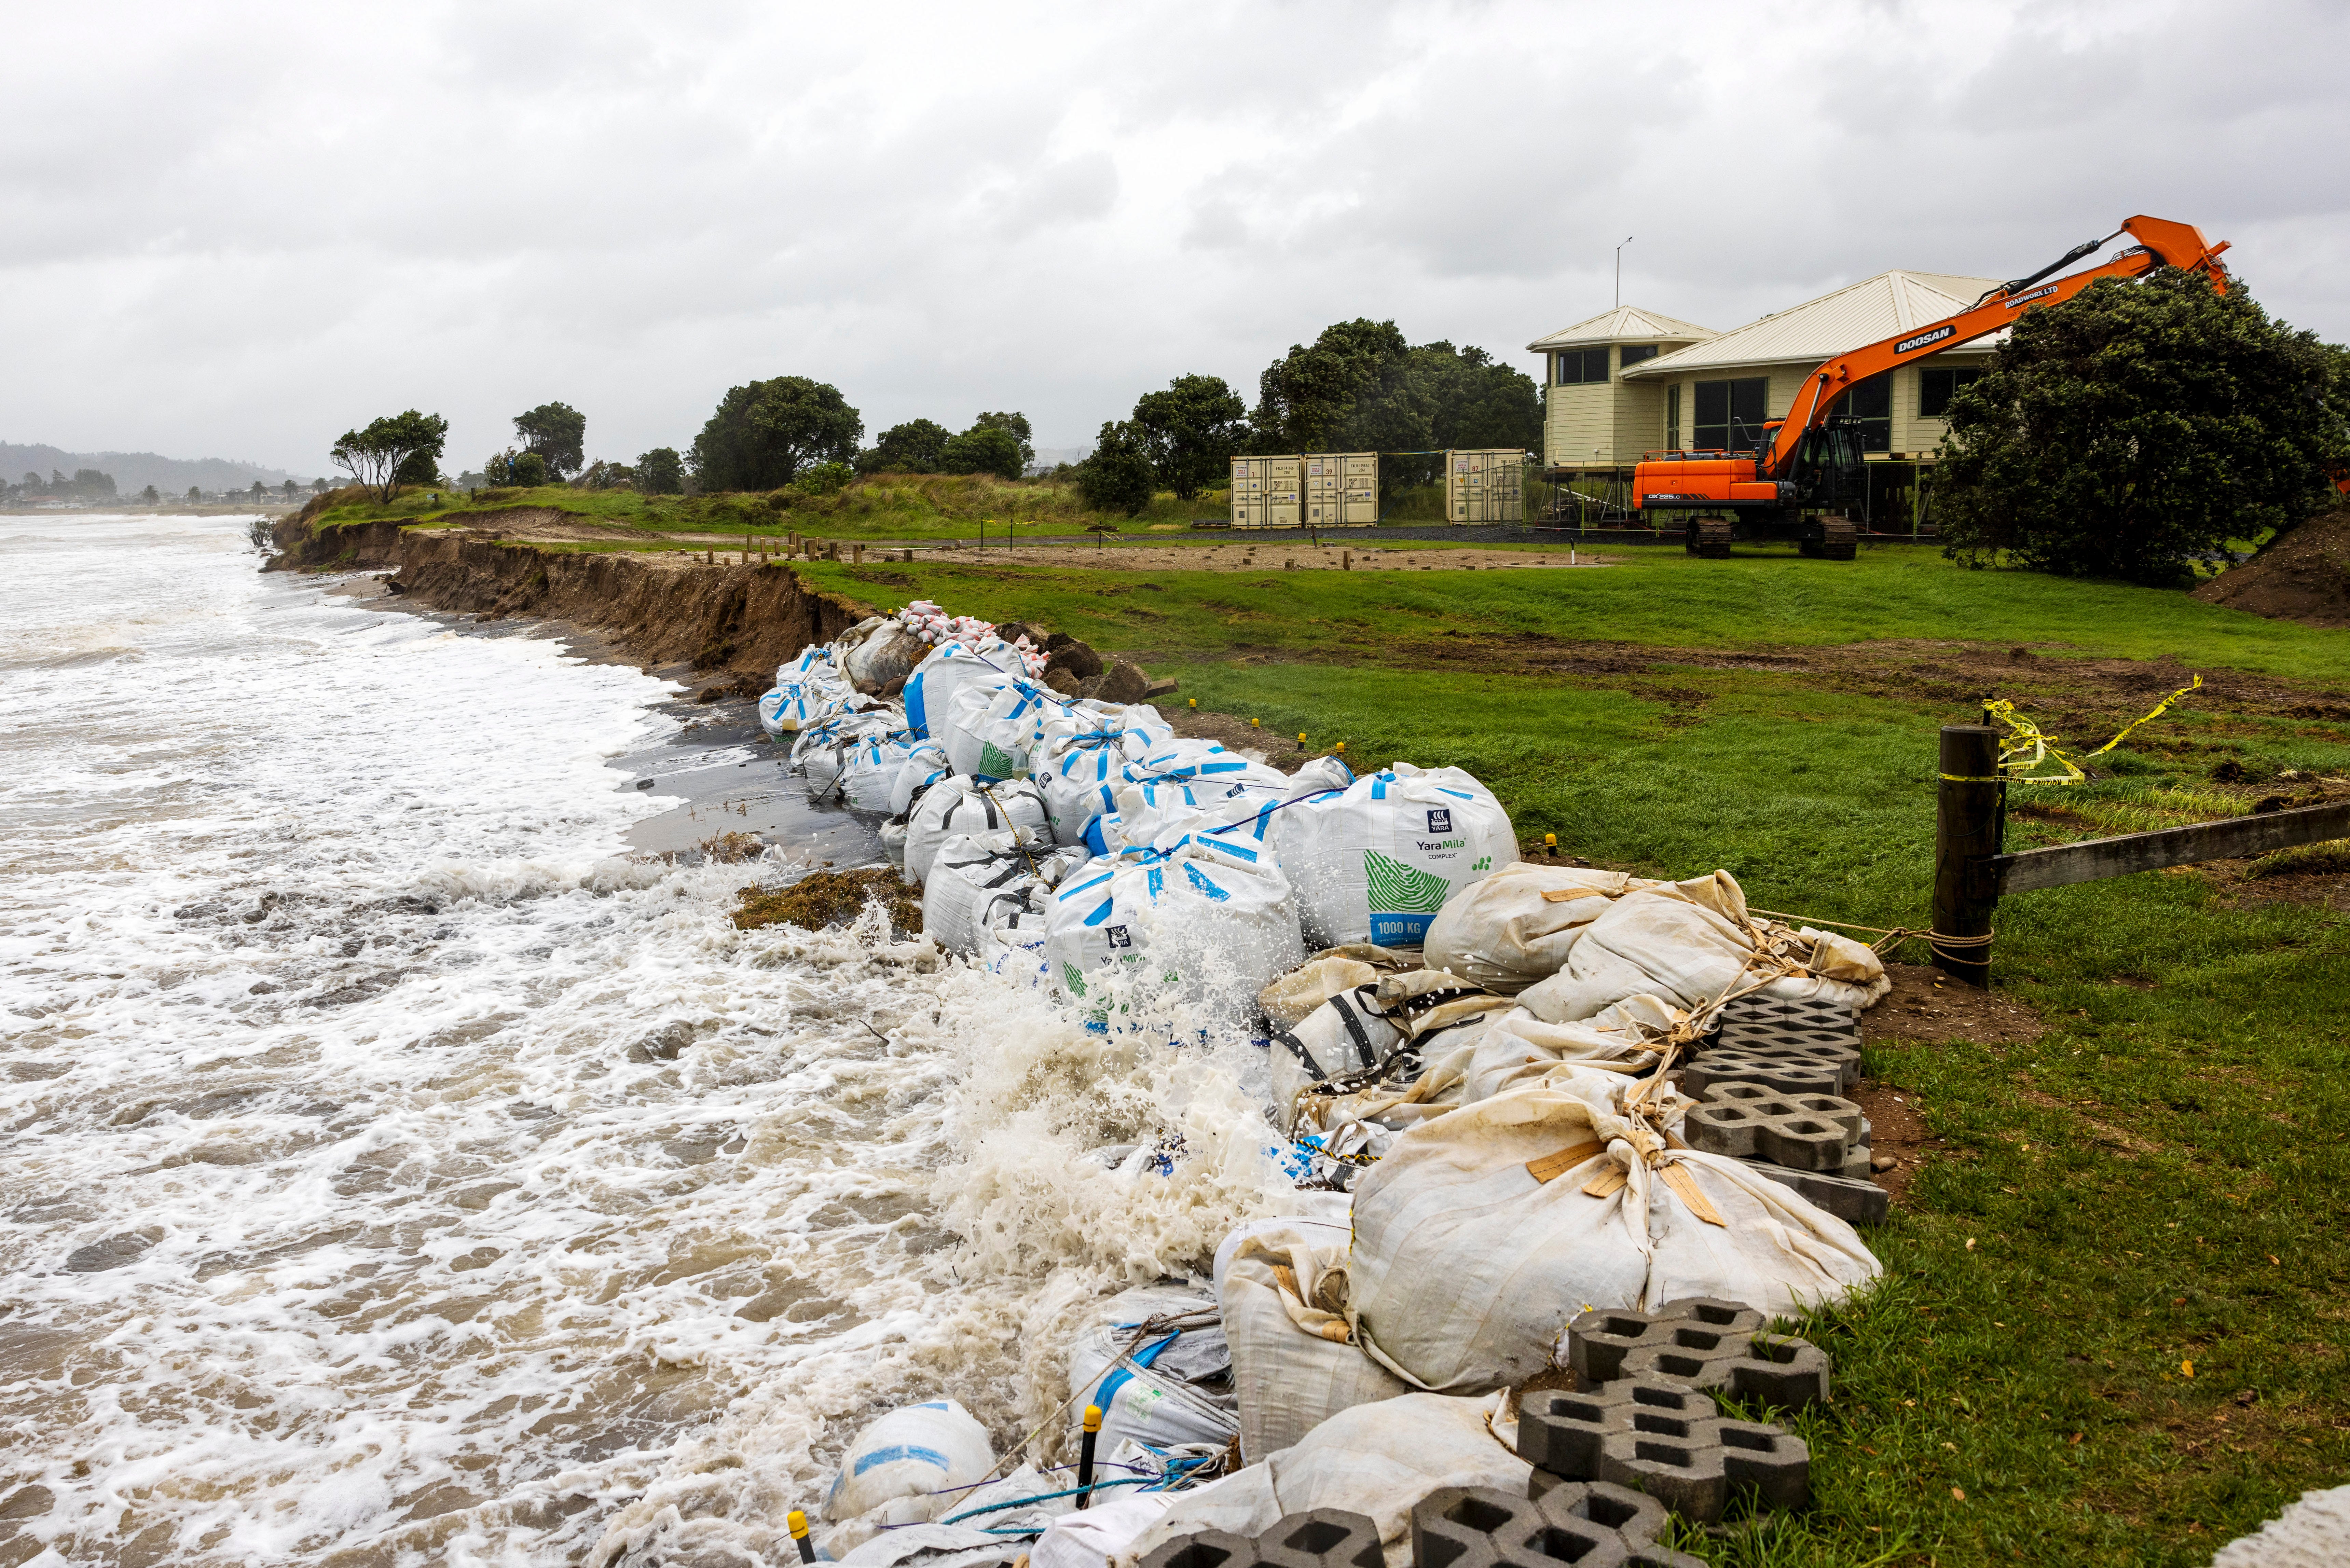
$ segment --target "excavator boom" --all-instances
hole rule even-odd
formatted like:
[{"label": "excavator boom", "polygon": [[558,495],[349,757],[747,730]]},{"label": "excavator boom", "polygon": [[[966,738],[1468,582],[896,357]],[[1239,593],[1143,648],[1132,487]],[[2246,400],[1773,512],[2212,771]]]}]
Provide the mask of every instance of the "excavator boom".
[{"label": "excavator boom", "polygon": [[[2129,218],[2112,235],[2077,246],[2046,268],[1991,289],[1965,310],[1834,357],[1805,376],[1784,419],[1767,423],[1755,451],[1673,452],[1647,458],[1634,470],[1634,506],[1640,509],[1733,511],[1778,527],[1799,524],[1807,551],[1825,538],[1836,558],[1850,558],[1853,524],[1845,520],[1825,529],[1820,520],[1803,521],[1804,512],[1838,504],[1819,480],[1827,472],[1857,474],[1862,457],[1852,431],[1827,428],[1838,400],[1861,382],[2004,329],[2030,310],[2063,302],[2106,277],[2137,278],[2165,265],[2205,272],[2224,293],[2228,277],[2219,259],[2228,244],[2210,244],[2192,225],[2141,215]],[[2052,277],[2125,233],[2137,243],[2108,261],[2083,271]],[[1690,525],[1693,550],[1700,534],[1726,552],[1731,524],[1718,516]]]},{"label": "excavator boom", "polygon": [[2025,311],[2065,301],[2106,277],[2135,278],[2164,265],[2207,272],[2223,293],[2227,275],[2218,258],[2229,246],[2225,241],[2214,247],[2191,225],[2140,215],[2127,219],[2110,239],[2126,232],[2139,244],[2100,265],[2043,283],[2049,274],[2102,246],[2104,240],[2078,247],[2050,267],[1988,292],[1975,306],[1938,321],[1848,352],[1825,362],[1806,379],[1768,452],[1758,458],[1756,478],[1774,480],[1786,476],[1804,437],[1825,421],[1837,399],[1857,383],[1902,365],[1918,362],[2006,327]]}]

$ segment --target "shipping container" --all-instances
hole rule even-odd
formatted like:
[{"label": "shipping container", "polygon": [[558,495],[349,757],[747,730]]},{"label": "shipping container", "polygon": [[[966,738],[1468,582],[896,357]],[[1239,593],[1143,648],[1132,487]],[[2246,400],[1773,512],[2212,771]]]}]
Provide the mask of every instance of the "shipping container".
[{"label": "shipping container", "polygon": [[1523,522],[1524,449],[1491,449],[1471,451],[1457,450],[1447,453],[1447,515],[1455,524]]}]

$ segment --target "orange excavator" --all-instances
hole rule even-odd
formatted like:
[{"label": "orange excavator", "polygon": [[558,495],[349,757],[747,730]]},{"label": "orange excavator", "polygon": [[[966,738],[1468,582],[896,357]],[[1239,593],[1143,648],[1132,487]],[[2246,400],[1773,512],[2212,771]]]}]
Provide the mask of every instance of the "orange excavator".
[{"label": "orange excavator", "polygon": [[[1866,483],[1860,421],[1830,416],[1839,398],[1862,382],[2002,329],[2028,310],[2063,302],[2104,277],[2137,278],[2165,265],[2205,271],[2222,292],[2228,280],[2219,258],[2229,244],[2211,244],[2191,225],[2141,215],[2129,218],[2112,235],[2079,245],[2041,271],[1994,288],[1964,311],[1831,358],[1808,375],[1783,419],[1766,421],[1752,433],[1752,446],[1649,453],[1635,468],[1634,505],[1644,512],[1702,513],[1687,522],[1687,548],[1697,556],[1726,557],[1732,537],[1794,538],[1806,555],[1852,560],[1859,529],[1846,510],[1863,500]],[[2095,267],[2044,282],[2126,233],[2137,244]]]}]

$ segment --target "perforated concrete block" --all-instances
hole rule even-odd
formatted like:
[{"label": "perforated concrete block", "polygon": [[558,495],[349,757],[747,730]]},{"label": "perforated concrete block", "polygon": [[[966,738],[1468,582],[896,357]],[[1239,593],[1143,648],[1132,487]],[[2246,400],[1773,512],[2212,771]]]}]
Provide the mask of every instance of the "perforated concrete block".
[{"label": "perforated concrete block", "polygon": [[1859,1056],[1856,1047],[1839,1045],[1758,1046],[1718,1042],[1706,1046],[1682,1073],[1683,1092],[1700,1098],[1714,1085],[1742,1080],[1759,1084],[1782,1094],[1842,1096],[1859,1082]]},{"label": "perforated concrete block", "polygon": [[1843,1174],[1852,1162],[1856,1147],[1866,1149],[1866,1116],[1856,1102],[1828,1094],[1785,1094],[1749,1080],[1709,1081],[1702,1093],[1701,1103],[1689,1111],[1680,1130],[1683,1138],[1700,1151],[1745,1158],[1759,1158],[1788,1168]]},{"label": "perforated concrete block", "polygon": [[1871,1181],[1841,1175],[1793,1169],[1767,1162],[1749,1161],[1750,1168],[1758,1174],[1793,1189],[1816,1207],[1851,1224],[1880,1224],[1889,1212],[1889,1195]]},{"label": "perforated concrete block", "polygon": [[1757,995],[1740,998],[1725,1004],[1719,1016],[1716,1039],[1721,1044],[1843,1044],[1856,1050],[1860,1044],[1859,1015],[1856,1010],[1821,1000],[1783,1000]]},{"label": "perforated concrete block", "polygon": [[1274,1568],[1383,1568],[1383,1550],[1376,1523],[1367,1516],[1325,1507],[1283,1517],[1273,1528],[1255,1538],[1260,1560]]},{"label": "perforated concrete block", "polygon": [[1139,1568],[1270,1568],[1260,1558],[1255,1540],[1219,1530],[1206,1530],[1169,1540],[1142,1558]]},{"label": "perforated concrete block", "polygon": [[1762,1507],[1796,1509],[1808,1503],[1808,1451],[1802,1440],[1774,1426],[1721,1418],[1709,1393],[1651,1378],[1626,1378],[1587,1394],[1552,1390],[1527,1395],[1521,1405],[1520,1457],[1569,1480],[1606,1481],[1639,1490],[1686,1518],[1711,1524],[1723,1517],[1734,1495],[1752,1491]]},{"label": "perforated concrete block", "polygon": [[1548,1568],[1561,1562],[1599,1568],[1622,1568],[1629,1557],[1629,1549],[1618,1530],[1559,1511],[1555,1515],[1535,1501],[1491,1488],[1440,1488],[1414,1506],[1411,1518],[1414,1568]]}]

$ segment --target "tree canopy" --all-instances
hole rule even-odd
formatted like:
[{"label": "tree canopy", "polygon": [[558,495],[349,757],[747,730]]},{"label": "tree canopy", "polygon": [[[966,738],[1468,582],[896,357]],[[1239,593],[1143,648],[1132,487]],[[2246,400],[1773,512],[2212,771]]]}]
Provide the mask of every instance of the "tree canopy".
[{"label": "tree canopy", "polygon": [[864,427],[858,410],[847,404],[837,388],[803,377],[786,376],[734,387],[724,396],[693,443],[691,462],[700,487],[705,491],[760,491],[782,488],[809,463],[853,460]]},{"label": "tree canopy", "polygon": [[948,439],[941,452],[941,472],[951,473],[988,472],[1007,480],[1019,479],[1024,465],[1020,441],[1012,433],[999,425],[975,424],[971,430]]},{"label": "tree canopy", "polygon": [[659,447],[639,454],[635,466],[635,485],[644,494],[676,494],[682,491],[683,467],[680,455],[674,448]]},{"label": "tree canopy", "polygon": [[1137,515],[1149,505],[1156,491],[1156,480],[1142,433],[1132,421],[1104,422],[1094,452],[1076,468],[1076,484],[1087,505],[1095,510]]},{"label": "tree canopy", "polygon": [[585,416],[562,402],[547,402],[515,417],[513,422],[523,450],[539,454],[551,472],[567,479],[579,472],[585,464],[584,447]]},{"label": "tree canopy", "polygon": [[1933,506],[1948,556],[1980,566],[2003,556],[2032,569],[2168,585],[2189,579],[2193,561],[2267,529],[2289,527],[2312,514],[2327,494],[2324,461],[2343,452],[2350,424],[2350,355],[2271,319],[2240,282],[2220,295],[2204,275],[2165,268],[2137,283],[2103,279],[2066,302],[2022,316],[1980,378],[1955,396],[1933,483]]},{"label": "tree canopy", "polygon": [[1131,418],[1152,465],[1158,484],[1186,502],[1227,482],[1231,459],[1243,451],[1249,433],[1246,405],[1241,396],[1218,376],[1193,374],[1175,377],[1166,389],[1145,393],[1138,401]]},{"label": "tree canopy", "polygon": [[351,474],[354,482],[374,493],[379,502],[388,504],[397,493],[401,469],[414,457],[421,453],[435,466],[445,444],[448,422],[444,418],[411,410],[398,415],[380,417],[363,429],[346,431],[329,452],[334,462]]},{"label": "tree canopy", "polygon": [[[1017,442],[1021,473],[1035,465],[1035,458],[1031,423],[1025,415],[1017,411],[980,412],[975,418],[972,430],[994,429],[1003,431]],[[1016,472],[1009,477],[1018,478],[1020,473]]]},{"label": "tree canopy", "polygon": [[926,419],[918,419],[890,427],[880,434],[873,447],[858,453],[855,465],[863,472],[910,472],[931,473],[943,472],[944,450],[951,435],[943,426]]},{"label": "tree canopy", "polygon": [[1311,347],[1297,345],[1261,374],[1252,439],[1260,450],[1274,452],[1379,452],[1382,490],[1434,481],[1441,472],[1441,451],[1451,448],[1539,448],[1543,424],[1539,393],[1531,377],[1495,361],[1482,348],[1457,349],[1448,341],[1411,348],[1393,323],[1359,318],[1326,327]]}]

